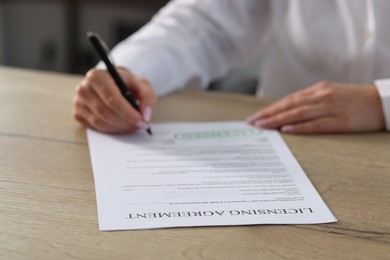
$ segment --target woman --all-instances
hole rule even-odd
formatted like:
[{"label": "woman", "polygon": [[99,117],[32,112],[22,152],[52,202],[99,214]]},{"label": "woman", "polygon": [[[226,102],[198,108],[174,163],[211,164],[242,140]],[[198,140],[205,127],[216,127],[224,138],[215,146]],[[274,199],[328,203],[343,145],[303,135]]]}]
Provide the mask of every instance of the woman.
[{"label": "woman", "polygon": [[147,128],[151,118],[157,95],[162,95],[189,85],[207,86],[211,81],[224,75],[230,69],[241,66],[257,53],[262,44],[267,44],[267,51],[263,67],[260,73],[262,80],[256,95],[280,100],[248,118],[249,123],[262,128],[278,128],[287,133],[324,133],[390,130],[390,79],[390,45],[390,33],[386,28],[389,19],[390,2],[383,0],[358,0],[354,1],[334,0],[327,1],[315,0],[268,1],[264,0],[177,0],[169,3],[141,30],[118,45],[112,53],[121,75],[128,86],[140,102],[140,113],[134,110],[121,95],[108,73],[103,69],[92,69],[77,87],[74,103],[74,118],[86,126],[106,133],[122,133]]}]

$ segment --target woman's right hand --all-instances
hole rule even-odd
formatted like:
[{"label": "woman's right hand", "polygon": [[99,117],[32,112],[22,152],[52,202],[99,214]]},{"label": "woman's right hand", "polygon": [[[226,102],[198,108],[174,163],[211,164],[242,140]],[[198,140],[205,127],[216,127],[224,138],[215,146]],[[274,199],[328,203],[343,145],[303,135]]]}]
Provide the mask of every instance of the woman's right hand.
[{"label": "woman's right hand", "polygon": [[107,70],[92,69],[87,73],[85,77],[76,87],[76,92],[73,101],[73,117],[83,125],[104,133],[118,134],[132,132],[138,129],[147,129],[151,119],[153,107],[157,101],[157,97],[148,81],[122,68],[117,68],[118,72],[136,100],[139,102],[140,112],[134,109],[121,93]]}]

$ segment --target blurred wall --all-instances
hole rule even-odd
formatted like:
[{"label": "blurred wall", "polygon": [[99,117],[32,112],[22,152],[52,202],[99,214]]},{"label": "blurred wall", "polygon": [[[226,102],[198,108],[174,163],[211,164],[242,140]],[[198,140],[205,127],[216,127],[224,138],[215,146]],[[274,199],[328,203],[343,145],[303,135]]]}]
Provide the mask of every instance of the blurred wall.
[{"label": "blurred wall", "polygon": [[1,2],[0,5],[0,65],[3,64],[3,10]]},{"label": "blurred wall", "polygon": [[6,2],[3,6],[3,34],[4,62],[6,65],[20,67],[51,70],[64,70],[64,51],[63,44],[65,40],[63,32],[64,24],[63,18],[64,18],[62,7],[58,1],[39,3],[41,2],[24,2],[16,1],[14,2]]},{"label": "blurred wall", "polygon": [[[32,1],[13,0],[15,1],[0,1],[0,64],[11,66],[47,70],[78,73],[82,74],[97,62],[97,58],[85,36],[87,31],[92,30],[99,33],[110,47],[114,46],[123,35],[128,34],[145,24],[162,5],[164,1],[156,1],[156,4],[151,0],[146,4],[134,3],[134,1],[117,1],[113,3],[101,1],[79,1],[74,15],[67,13],[70,9],[66,5],[67,1],[42,1],[36,0]],[[72,58],[77,67],[70,68]],[[69,33],[70,26],[74,29],[73,34]],[[70,42],[76,44],[76,49],[72,46]]]}]

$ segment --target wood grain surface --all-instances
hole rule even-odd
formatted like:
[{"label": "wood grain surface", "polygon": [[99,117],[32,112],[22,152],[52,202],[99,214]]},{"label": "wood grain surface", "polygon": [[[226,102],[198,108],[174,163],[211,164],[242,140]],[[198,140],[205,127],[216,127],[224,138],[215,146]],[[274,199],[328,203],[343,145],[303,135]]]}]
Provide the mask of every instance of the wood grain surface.
[{"label": "wood grain surface", "polygon": [[[85,132],[71,117],[71,104],[75,86],[82,78],[78,76],[14,69],[2,67],[0,71],[0,259],[254,259],[390,259],[390,136],[387,132],[349,135],[282,135],[312,182],[340,222],[333,224],[309,225],[269,225],[222,227],[177,228],[136,231],[99,232],[93,177]],[[241,120],[269,102],[249,96],[221,93],[204,92],[199,90],[185,90],[160,99],[154,113],[153,122]]]}]

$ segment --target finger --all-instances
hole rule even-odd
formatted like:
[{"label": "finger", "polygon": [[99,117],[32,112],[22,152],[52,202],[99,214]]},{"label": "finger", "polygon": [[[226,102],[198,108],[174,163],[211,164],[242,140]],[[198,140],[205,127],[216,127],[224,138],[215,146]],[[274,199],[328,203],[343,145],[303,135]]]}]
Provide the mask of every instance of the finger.
[{"label": "finger", "polygon": [[88,111],[86,107],[84,106],[82,98],[80,94],[81,90],[80,92],[81,85],[79,85],[76,87],[77,93],[73,99],[73,105],[72,110],[73,118],[84,126],[86,127],[90,127],[90,125],[88,121],[86,120],[86,116],[88,113]]},{"label": "finger", "polygon": [[280,100],[272,104],[249,118],[249,121],[253,123],[256,120],[263,118],[269,117],[279,113],[299,106],[306,105],[324,102],[332,97],[332,89],[329,82],[319,82],[309,87],[291,94]]},{"label": "finger", "polygon": [[116,85],[114,81],[107,71],[103,70],[94,70],[86,75],[86,79],[90,87],[103,102],[104,104],[120,117],[124,120],[128,122],[137,122],[142,120],[140,113],[133,108],[130,104],[123,96],[119,89]]},{"label": "finger", "polygon": [[261,110],[259,111],[258,111],[255,113],[249,116],[245,119],[246,122],[253,125],[255,121],[259,120],[261,118],[260,115]]},{"label": "finger", "polygon": [[131,122],[124,120],[115,113],[108,107],[106,105],[94,91],[90,90],[84,92],[80,97],[81,101],[93,114],[101,119],[101,120],[109,125],[115,126],[119,129],[130,129],[134,128],[134,122]]},{"label": "finger", "polygon": [[101,120],[109,125],[113,125],[121,129],[130,129],[134,128],[133,123],[129,123],[129,122],[122,119],[109,108],[108,108],[96,93],[89,87],[87,82],[83,81],[77,88],[77,94],[75,98],[75,102],[74,105],[75,109],[85,110],[85,107],[93,114],[101,119]]},{"label": "finger", "polygon": [[246,120],[249,123],[254,125],[255,122],[261,119],[274,116],[275,115],[284,111],[291,109],[298,106],[313,103],[313,101],[311,102],[301,93],[297,93],[290,95],[278,101],[248,117]]},{"label": "finger", "polygon": [[136,130],[137,128],[141,128],[146,129],[147,125],[143,122],[142,122],[146,126],[137,124],[128,124],[116,125],[111,123],[104,120],[100,117],[95,114],[89,107],[85,105],[80,101],[76,106],[74,113],[74,118],[83,125],[104,133],[111,133],[113,134],[129,132]]},{"label": "finger", "polygon": [[103,123],[100,119],[95,116],[94,115],[92,111],[86,106],[80,103],[77,107],[75,115],[75,119],[80,122],[87,127],[92,128],[98,131],[105,132],[109,131],[112,127],[108,125]]},{"label": "finger", "polygon": [[331,113],[330,109],[321,105],[304,105],[285,111],[281,112],[275,115],[264,119],[260,119],[254,122],[253,125],[258,127],[267,128],[278,128],[288,124],[294,124],[305,121],[312,120],[316,118],[327,116]]},{"label": "finger", "polygon": [[334,117],[330,116],[328,117],[323,117],[313,120],[296,124],[286,125],[281,128],[281,131],[285,133],[298,134],[302,134],[323,133],[342,133],[349,132],[350,130],[344,126],[339,124],[337,124],[337,121]]},{"label": "finger", "polygon": [[274,103],[262,110],[257,114],[258,119],[269,117],[282,112],[293,108],[299,106],[312,103],[314,102],[307,98],[306,94],[300,93],[302,92],[299,92],[292,94]]},{"label": "finger", "polygon": [[73,113],[73,118],[77,121],[83,126],[86,127],[90,127],[90,125],[88,121],[84,118],[85,114],[82,110],[82,107],[81,109],[79,105],[78,108],[74,108]]},{"label": "finger", "polygon": [[129,88],[134,97],[139,101],[140,109],[143,118],[145,122],[150,123],[154,106],[157,101],[157,97],[153,89],[148,81],[144,79],[128,73],[125,73],[120,70],[120,72],[125,82]]}]

